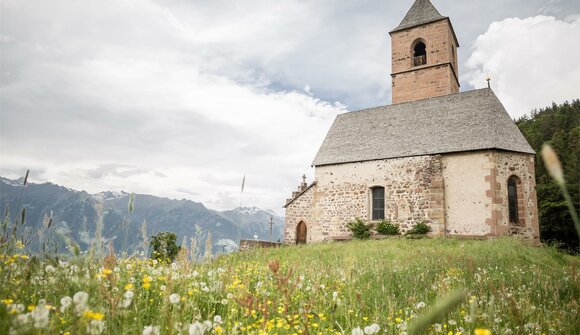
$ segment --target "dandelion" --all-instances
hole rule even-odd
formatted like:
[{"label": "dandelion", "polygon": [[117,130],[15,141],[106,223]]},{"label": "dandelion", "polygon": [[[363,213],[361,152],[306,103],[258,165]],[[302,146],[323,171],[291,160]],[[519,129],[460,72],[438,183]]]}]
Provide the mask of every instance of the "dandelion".
[{"label": "dandelion", "polygon": [[45,268],[45,271],[48,273],[54,273],[56,269],[51,265],[47,265]]},{"label": "dandelion", "polygon": [[73,297],[73,302],[77,305],[84,305],[87,303],[88,299],[88,293],[87,293],[83,291],[78,291],[80,292],[75,293]]},{"label": "dandelion", "polygon": [[199,322],[194,322],[196,323],[191,324],[188,331],[189,335],[202,335],[205,333],[206,329],[205,325]]},{"label": "dandelion", "polygon": [[174,293],[169,296],[169,301],[171,304],[175,304],[179,303],[180,300],[180,296],[178,294]]},{"label": "dandelion", "polygon": [[433,326],[435,332],[441,332],[442,330],[442,325],[438,323],[435,323]]},{"label": "dandelion", "polygon": [[425,302],[419,302],[416,306],[417,309],[421,309],[426,307],[426,306]]},{"label": "dandelion", "polygon": [[487,329],[478,328],[474,330],[474,335],[492,335],[492,333],[491,331]]},{"label": "dandelion", "polygon": [[213,322],[218,324],[222,323],[222,317],[219,315],[215,315],[213,319]]},{"label": "dandelion", "polygon": [[72,298],[68,296],[62,297],[60,301],[61,305],[60,309],[61,313],[63,313],[69,308],[72,303]]},{"label": "dandelion", "polygon": [[143,331],[142,334],[143,335],[158,335],[160,334],[160,330],[159,326],[146,326]]},{"label": "dandelion", "polygon": [[102,334],[105,328],[105,325],[103,321],[99,319],[100,320],[91,320],[89,324],[87,326],[87,333],[91,334],[92,335],[97,335]]},{"label": "dandelion", "polygon": [[34,323],[33,324],[34,328],[44,328],[48,326],[49,322],[49,308],[43,303],[41,303],[32,310],[30,314]]},{"label": "dandelion", "polygon": [[378,324],[374,323],[364,328],[364,333],[367,334],[376,334],[380,331],[380,327]]},{"label": "dandelion", "polygon": [[361,327],[357,327],[353,329],[352,330],[351,335],[364,335],[363,329],[362,331],[360,328]]},{"label": "dandelion", "polygon": [[90,310],[88,310],[83,313],[83,316],[89,319],[96,320],[102,320],[104,317],[104,313],[94,312]]}]

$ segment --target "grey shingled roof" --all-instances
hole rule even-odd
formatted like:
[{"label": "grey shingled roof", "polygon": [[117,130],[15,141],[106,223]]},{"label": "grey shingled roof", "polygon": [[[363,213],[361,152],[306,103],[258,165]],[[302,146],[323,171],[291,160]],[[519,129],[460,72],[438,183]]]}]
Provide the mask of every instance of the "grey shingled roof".
[{"label": "grey shingled roof", "polygon": [[447,18],[441,15],[429,0],[416,0],[405,16],[401,23],[394,29],[390,32],[393,32],[435,21]]},{"label": "grey shingled roof", "polygon": [[311,165],[315,166],[393,158],[492,149],[497,149],[531,154],[535,153],[491,89],[487,88],[411,102],[385,106],[341,114],[337,116]]}]

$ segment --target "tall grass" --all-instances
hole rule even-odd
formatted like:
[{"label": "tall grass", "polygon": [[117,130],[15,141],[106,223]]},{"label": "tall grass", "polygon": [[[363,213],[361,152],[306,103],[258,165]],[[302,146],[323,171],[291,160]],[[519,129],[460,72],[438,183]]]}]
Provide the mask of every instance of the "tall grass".
[{"label": "tall grass", "polygon": [[418,320],[447,294],[463,289],[467,295],[455,299],[456,309],[429,317],[422,334],[473,334],[477,329],[480,334],[577,334],[580,328],[579,305],[580,292],[579,257],[565,255],[552,248],[535,248],[509,238],[490,241],[465,241],[449,239],[361,241],[268,249],[222,256],[209,263],[192,263],[186,255],[172,264],[161,264],[154,261],[131,258],[118,259],[111,255],[101,260],[70,256],[66,261],[14,254],[0,259],[0,333],[71,334],[297,334],[406,334],[419,324]]}]

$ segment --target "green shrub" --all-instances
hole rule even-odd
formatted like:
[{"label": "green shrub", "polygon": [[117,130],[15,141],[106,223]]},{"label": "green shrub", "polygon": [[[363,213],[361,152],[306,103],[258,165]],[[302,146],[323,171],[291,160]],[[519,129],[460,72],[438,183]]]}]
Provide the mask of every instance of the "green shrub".
[{"label": "green shrub", "polygon": [[152,251],[151,255],[151,259],[154,259],[166,261],[174,261],[176,257],[181,249],[181,246],[176,245],[176,234],[169,232],[160,232],[157,234],[152,236],[151,241]]},{"label": "green shrub", "polygon": [[387,220],[381,220],[378,224],[376,229],[379,234],[388,235],[400,235],[400,233],[399,226],[394,224]]},{"label": "green shrub", "polygon": [[353,234],[354,238],[359,239],[369,239],[370,237],[370,231],[372,227],[372,225],[371,224],[367,224],[362,220],[358,218],[355,219],[355,220],[347,223],[348,228]]},{"label": "green shrub", "polygon": [[406,235],[425,235],[431,231],[431,227],[423,222],[422,221],[417,223],[408,231],[407,231]]}]

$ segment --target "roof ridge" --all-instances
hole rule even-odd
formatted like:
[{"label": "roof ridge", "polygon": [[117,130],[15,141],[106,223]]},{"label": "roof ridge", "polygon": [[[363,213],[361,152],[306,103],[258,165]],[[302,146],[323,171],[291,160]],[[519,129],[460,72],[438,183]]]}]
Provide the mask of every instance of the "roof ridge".
[{"label": "roof ridge", "polygon": [[451,97],[455,95],[465,94],[472,93],[488,90],[494,92],[491,88],[484,87],[486,88],[475,89],[467,91],[453,93],[441,96],[429,97],[416,100],[403,102],[395,104],[379,105],[381,106],[370,107],[358,110],[350,111],[340,114],[338,116],[347,114],[352,113],[360,112],[364,112],[372,110],[377,109],[394,106],[409,104],[415,103],[421,101],[426,101],[432,99],[441,99],[447,97]]}]

